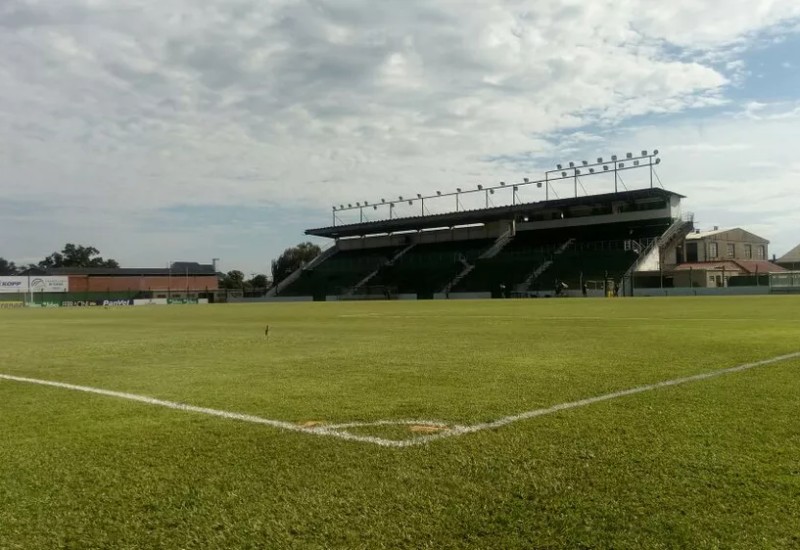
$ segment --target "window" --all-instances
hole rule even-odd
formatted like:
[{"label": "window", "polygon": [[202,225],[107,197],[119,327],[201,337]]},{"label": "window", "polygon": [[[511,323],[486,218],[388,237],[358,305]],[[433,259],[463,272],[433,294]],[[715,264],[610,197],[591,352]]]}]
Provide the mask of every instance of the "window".
[{"label": "window", "polygon": [[709,244],[709,258],[716,258],[718,255],[718,246],[716,242],[712,242],[710,243]]},{"label": "window", "polygon": [[760,245],[757,247],[758,259],[765,259],[766,254],[765,247],[766,246]]},{"label": "window", "polygon": [[735,256],[735,244],[731,243],[727,244],[727,257],[730,258],[734,258]]},{"label": "window", "polygon": [[752,259],[752,245],[748,244],[747,243],[744,247],[745,253],[745,258],[748,259]]}]

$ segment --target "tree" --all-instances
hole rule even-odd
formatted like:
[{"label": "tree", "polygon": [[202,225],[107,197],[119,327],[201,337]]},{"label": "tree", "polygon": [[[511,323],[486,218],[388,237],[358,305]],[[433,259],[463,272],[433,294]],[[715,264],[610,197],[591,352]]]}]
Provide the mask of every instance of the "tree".
[{"label": "tree", "polygon": [[288,248],[275,260],[272,261],[271,269],[274,284],[277,284],[299,268],[312,260],[321,253],[320,247],[310,242],[305,242],[294,247]]},{"label": "tree", "polygon": [[250,279],[247,283],[251,288],[256,289],[264,289],[269,287],[269,281],[267,276],[263,274],[257,274]]},{"label": "tree", "polygon": [[0,276],[14,275],[18,273],[18,270],[14,262],[6,260],[5,258],[0,257]]},{"label": "tree", "polygon": [[85,247],[81,245],[76,245],[71,243],[67,243],[61,252],[54,252],[39,263],[39,267],[43,268],[76,267],[96,267],[119,268],[118,262],[112,259],[105,260],[99,254],[99,250],[91,246]]},{"label": "tree", "polygon": [[238,270],[232,270],[220,277],[219,286],[223,289],[243,289],[244,285],[244,273]]}]

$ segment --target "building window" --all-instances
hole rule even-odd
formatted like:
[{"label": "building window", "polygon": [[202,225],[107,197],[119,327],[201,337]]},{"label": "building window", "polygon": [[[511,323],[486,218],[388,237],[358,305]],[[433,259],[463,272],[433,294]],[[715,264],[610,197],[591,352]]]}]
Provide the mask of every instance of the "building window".
[{"label": "building window", "polygon": [[765,248],[763,245],[759,245],[757,248],[758,259],[762,259],[761,260],[765,259],[766,253]]},{"label": "building window", "polygon": [[735,256],[735,244],[731,243],[727,243],[727,257],[730,258],[734,258]]},{"label": "building window", "polygon": [[709,243],[709,257],[712,258],[716,258],[718,255],[718,245],[716,242],[713,242]]},{"label": "building window", "polygon": [[748,259],[752,259],[752,245],[748,244],[747,243],[744,247],[745,251],[745,258]]}]

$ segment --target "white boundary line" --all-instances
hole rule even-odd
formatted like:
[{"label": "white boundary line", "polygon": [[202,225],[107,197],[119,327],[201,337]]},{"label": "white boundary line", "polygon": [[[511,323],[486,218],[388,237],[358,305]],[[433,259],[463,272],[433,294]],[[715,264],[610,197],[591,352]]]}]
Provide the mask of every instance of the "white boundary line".
[{"label": "white boundary line", "polygon": [[[355,422],[309,427],[289,422],[175,402],[140,395],[60,382],[0,374],[0,379],[16,382],[27,383],[120,398],[156,406],[270,426],[282,430],[304,433],[397,448],[415,446],[433,441],[502,427],[516,422],[631,395],[718,377],[776,363],[800,358],[800,351],[737,366],[618,391],[508,416],[489,422],[470,425],[453,425],[438,421],[414,420],[380,420],[372,422]],[[350,433],[345,430],[351,428],[392,425],[417,425],[441,429],[439,433],[400,440],[396,440]]]}]

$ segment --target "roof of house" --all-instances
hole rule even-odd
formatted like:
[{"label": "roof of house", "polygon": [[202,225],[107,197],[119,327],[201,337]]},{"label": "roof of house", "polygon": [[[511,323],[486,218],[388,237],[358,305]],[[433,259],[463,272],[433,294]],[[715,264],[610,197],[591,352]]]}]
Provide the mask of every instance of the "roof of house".
[{"label": "roof of house", "polygon": [[743,272],[749,274],[764,274],[772,272],[782,272],[787,270],[771,262],[764,260],[723,260],[721,261],[699,262],[682,263],[674,268],[677,270],[721,270]]},{"label": "roof of house", "polygon": [[200,276],[217,276],[213,265],[190,262],[174,262],[171,267],[155,268],[120,268],[98,267],[70,267],[48,268],[32,268],[24,273],[57,276],[106,276],[117,277],[128,276],[183,276],[187,275]]},{"label": "roof of house", "polygon": [[767,260],[734,260],[734,262],[740,265],[749,273],[753,274],[760,273],[781,272],[786,271],[786,269]]},{"label": "roof of house", "polygon": [[766,243],[770,241],[741,228],[735,228],[721,229],[717,228],[713,230],[701,231],[696,231],[687,235],[685,240],[698,240],[713,236],[721,235],[737,231],[739,231],[748,237],[748,240]]},{"label": "roof of house", "polygon": [[728,260],[723,261],[703,262],[691,262],[680,264],[675,267],[675,270],[722,270],[724,269],[728,271],[744,271],[743,267],[738,265],[732,261]]},{"label": "roof of house", "polygon": [[784,255],[776,260],[777,262],[782,263],[800,263],[800,244],[792,249]]},{"label": "roof of house", "polygon": [[729,231],[728,229],[718,229],[716,230],[711,230],[703,231],[697,230],[687,235],[686,239],[700,239],[714,235],[720,234]]}]

